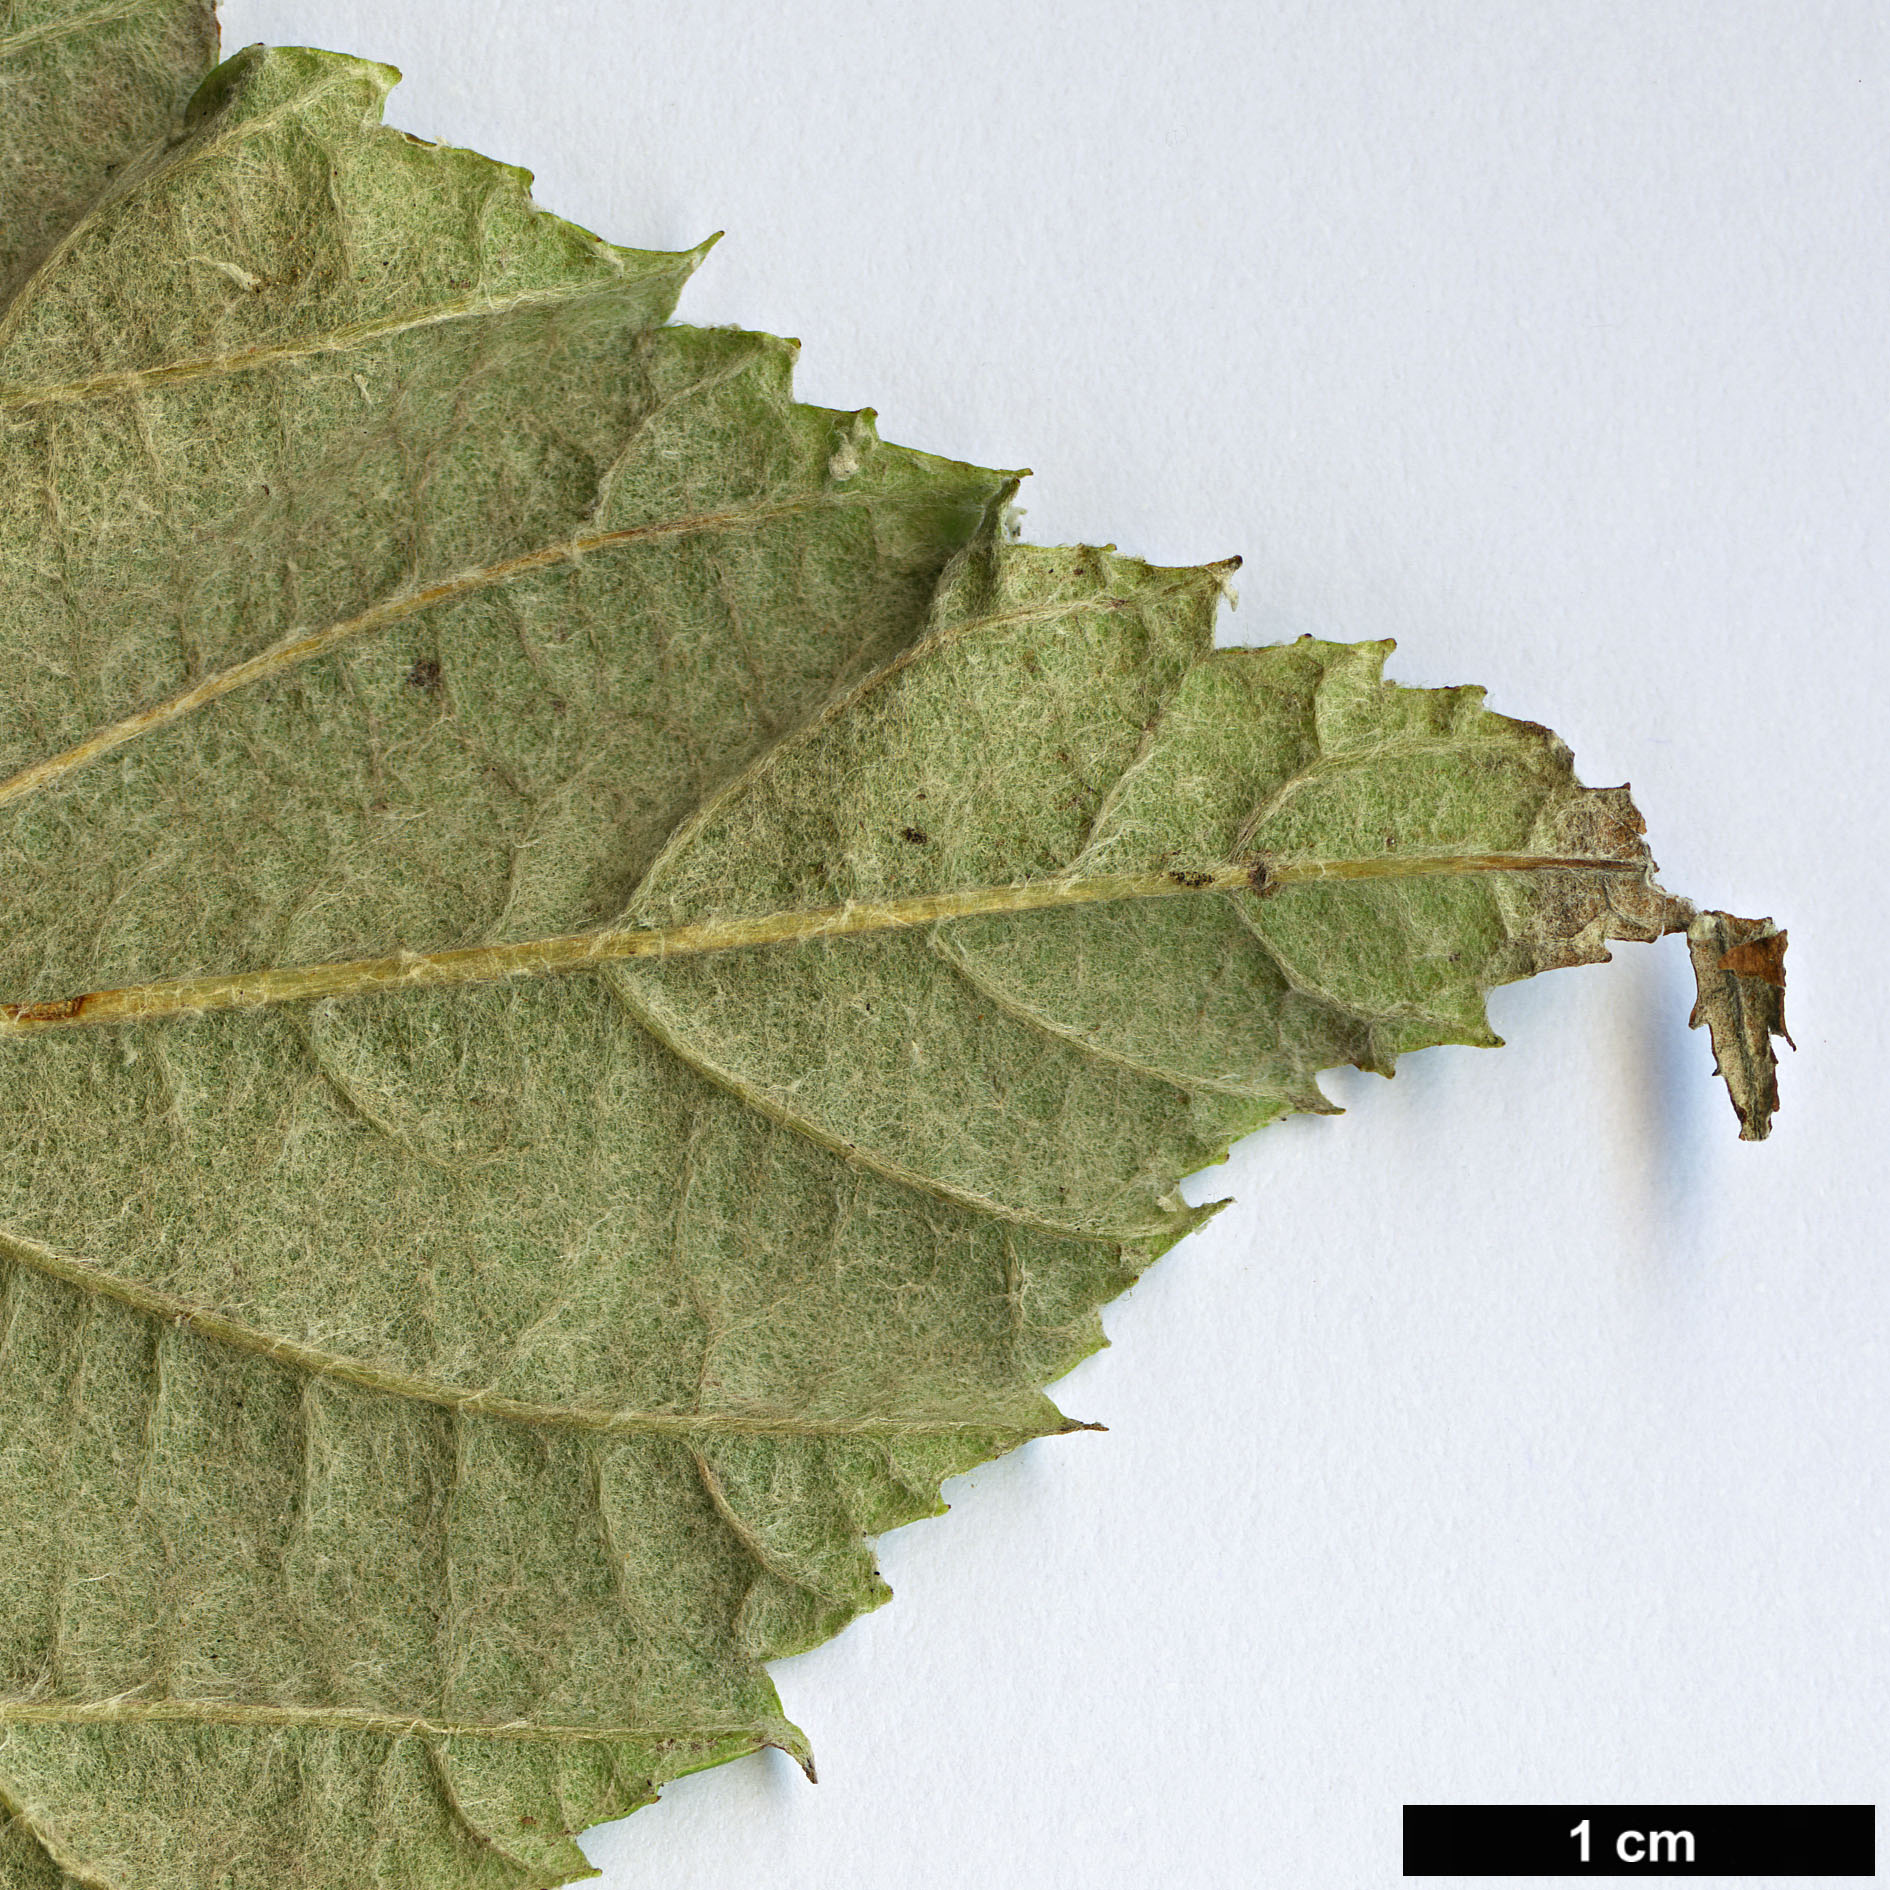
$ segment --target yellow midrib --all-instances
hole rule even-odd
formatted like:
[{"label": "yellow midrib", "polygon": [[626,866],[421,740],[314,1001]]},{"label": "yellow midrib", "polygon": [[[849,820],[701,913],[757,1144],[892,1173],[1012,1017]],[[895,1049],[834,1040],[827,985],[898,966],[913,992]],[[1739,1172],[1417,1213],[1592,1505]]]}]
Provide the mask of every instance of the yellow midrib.
[{"label": "yellow midrib", "polygon": [[613,929],[435,952],[203,976],[98,990],[49,1001],[0,1005],[0,1038],[85,1026],[159,1021],[221,1011],[385,993],[489,984],[572,973],[635,959],[675,957],[905,929],[957,919],[1097,903],[1255,890],[1265,894],[1296,884],[1561,870],[1641,875],[1646,862],[1607,857],[1451,851],[1348,859],[1251,860],[1208,871],[1169,871],[1062,877],[667,926]]}]

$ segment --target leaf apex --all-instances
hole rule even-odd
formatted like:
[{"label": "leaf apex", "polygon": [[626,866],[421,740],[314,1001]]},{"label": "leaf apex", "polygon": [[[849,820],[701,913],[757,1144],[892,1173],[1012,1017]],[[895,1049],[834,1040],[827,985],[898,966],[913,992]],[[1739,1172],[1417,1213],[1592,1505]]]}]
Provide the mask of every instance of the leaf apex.
[{"label": "leaf apex", "polygon": [[1769,918],[1747,920],[1722,911],[1696,912],[1685,929],[1698,996],[1689,1019],[1690,1028],[1708,1028],[1717,1066],[1740,1122],[1740,1140],[1757,1142],[1768,1138],[1779,1103],[1775,1037],[1792,1044],[1784,1016],[1786,931]]}]

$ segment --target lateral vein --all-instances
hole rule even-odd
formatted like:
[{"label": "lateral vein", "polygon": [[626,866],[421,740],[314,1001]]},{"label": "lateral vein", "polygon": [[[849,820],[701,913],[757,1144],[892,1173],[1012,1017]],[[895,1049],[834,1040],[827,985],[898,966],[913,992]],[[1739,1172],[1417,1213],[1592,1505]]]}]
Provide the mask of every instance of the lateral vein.
[{"label": "lateral vein", "polygon": [[792,1731],[784,1724],[741,1722],[701,1726],[594,1725],[519,1721],[456,1721],[341,1707],[312,1707],[211,1699],[176,1698],[147,1700],[121,1698],[95,1701],[0,1700],[0,1724],[63,1724],[184,1723],[313,1728],[447,1739],[469,1737],[536,1743],[631,1741],[660,1745],[691,1745],[746,1735],[761,1744],[784,1743]]},{"label": "lateral vein", "polygon": [[[455,321],[481,318],[539,305],[604,298],[654,278],[625,276],[621,279],[527,291],[508,297],[468,297],[427,308],[350,324],[300,342],[255,347],[143,367],[114,370],[60,384],[0,386],[0,412],[81,403],[188,381],[238,374],[271,365],[344,352],[384,338]],[[679,274],[693,264],[694,252],[682,252],[675,272]]]},{"label": "lateral vein", "polygon": [[1008,1431],[1018,1428],[1004,1418],[863,1416],[825,1420],[792,1417],[767,1411],[677,1412],[624,1409],[598,1405],[537,1403],[365,1363],[271,1334],[170,1293],[117,1275],[90,1261],[60,1253],[36,1241],[0,1230],[0,1260],[9,1260],[85,1292],[112,1299],[165,1323],[186,1327],[214,1341],[365,1390],[443,1406],[463,1415],[616,1435],[752,1435],[861,1438],[952,1434],[965,1431]]},{"label": "lateral vein", "polygon": [[102,5],[89,11],[41,23],[0,38],[0,60],[37,44],[81,34],[99,27],[133,20],[146,9],[140,0],[114,0],[113,4]]},{"label": "lateral vein", "polygon": [[18,1826],[57,1869],[62,1871],[84,1890],[121,1890],[114,1881],[99,1874],[82,1859],[47,1825],[32,1813],[6,1789],[4,1782],[0,1782],[0,1823],[9,1820]]},{"label": "lateral vein", "polygon": [[392,623],[463,596],[599,552],[641,543],[763,524],[815,509],[857,502],[830,496],[775,505],[731,509],[582,534],[485,566],[468,569],[388,599],[349,619],[285,638],[260,653],[158,703],[96,731],[67,750],[26,767],[0,783],[0,808],[43,790],[70,773],[237,690],[317,658]]}]

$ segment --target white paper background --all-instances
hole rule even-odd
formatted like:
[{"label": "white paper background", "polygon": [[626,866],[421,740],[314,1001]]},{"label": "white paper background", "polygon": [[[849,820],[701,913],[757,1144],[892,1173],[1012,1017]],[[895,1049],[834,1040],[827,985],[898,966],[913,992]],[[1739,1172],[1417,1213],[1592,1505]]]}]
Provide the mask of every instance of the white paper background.
[{"label": "white paper background", "polygon": [[1107,1314],[1116,1344],[1057,1393],[1110,1432],[1034,1445],[953,1485],[954,1516],[883,1541],[897,1603],[776,1675],[821,1756],[818,1791],[773,1754],[677,1785],[659,1806],[587,1840],[610,1885],[716,1890],[1353,1886],[1395,1882],[1402,1801],[1868,1801],[1890,1780],[1885,1594],[1885,745],[1888,13],[1870,2],[1243,4],[498,4],[498,0],[234,0],[225,42],[323,43],[401,65],[393,122],[532,167],[542,203],[624,243],[675,248],[727,228],[681,314],[804,336],[801,392],[831,406],[876,405],[886,438],[995,465],[1033,464],[1027,534],[1183,562],[1246,553],[1236,639],[1399,637],[1402,680],[1487,683],[1493,706],[1554,725],[1595,784],[1632,778],[1670,887],[1791,925],[1795,1058],[1774,1140],[1742,1147],[1697,1035],[1679,940],[1496,996],[1506,1050],[1416,1056],[1396,1079],[1329,1078],[1350,1115],[1269,1130],[1196,1190],[1240,1201]]}]

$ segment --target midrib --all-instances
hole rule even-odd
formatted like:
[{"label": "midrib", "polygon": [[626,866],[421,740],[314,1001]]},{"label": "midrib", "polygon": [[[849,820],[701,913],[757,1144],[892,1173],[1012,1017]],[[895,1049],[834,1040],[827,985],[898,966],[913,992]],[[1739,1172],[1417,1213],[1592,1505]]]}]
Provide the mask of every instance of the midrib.
[{"label": "midrib", "polygon": [[493,945],[137,984],[40,1002],[0,1005],[0,1039],[57,1029],[158,1021],[280,1004],[479,985],[581,972],[629,960],[674,957],[902,930],[944,921],[1100,903],[1257,890],[1267,894],[1297,884],[1499,873],[1571,871],[1634,875],[1644,872],[1645,862],[1608,857],[1455,851],[1339,859],[1251,860],[1199,872],[1168,871],[1046,878],[906,897],[652,927],[611,929]]}]

